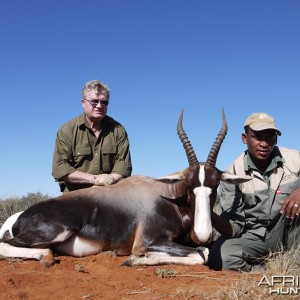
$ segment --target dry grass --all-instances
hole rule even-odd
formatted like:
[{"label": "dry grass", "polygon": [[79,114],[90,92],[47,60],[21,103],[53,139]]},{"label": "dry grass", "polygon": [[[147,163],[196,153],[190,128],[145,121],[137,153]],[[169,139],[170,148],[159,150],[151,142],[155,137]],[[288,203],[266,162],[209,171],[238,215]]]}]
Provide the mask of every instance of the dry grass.
[{"label": "dry grass", "polygon": [[[200,299],[211,300],[215,299],[226,300],[261,300],[282,299],[286,300],[291,299],[300,299],[300,294],[295,295],[284,295],[270,294],[269,286],[263,285],[259,286],[259,282],[262,280],[263,276],[268,276],[269,279],[273,275],[284,275],[299,276],[300,262],[300,245],[286,252],[283,248],[279,252],[270,253],[266,259],[264,264],[258,267],[253,271],[248,273],[239,273],[235,272],[227,277],[227,276],[215,278],[213,276],[210,272],[206,273],[194,273],[184,274],[172,273],[172,277],[190,277],[205,278],[209,280],[214,287],[214,280],[218,286],[221,282],[222,287],[214,292],[206,293],[201,289],[201,285],[202,284],[184,287],[179,287],[174,293],[167,295],[169,298],[180,299]],[[156,275],[165,274],[160,277],[169,277],[169,269],[157,269]]]},{"label": "dry grass", "polygon": [[270,253],[266,260],[265,264],[266,272],[267,275],[295,275],[293,276],[299,275],[300,261],[300,245],[299,245],[294,248],[288,251],[284,251],[282,247],[279,252]]},{"label": "dry grass", "polygon": [[230,287],[225,289],[220,292],[219,299],[226,300],[249,300],[253,299],[257,300],[282,299],[300,299],[300,294],[294,295],[282,295],[270,294],[269,287],[264,285],[259,286],[259,283],[264,275],[269,278],[273,275],[279,276],[284,275],[299,276],[300,258],[300,244],[294,248],[286,252],[282,247],[279,252],[270,253],[266,259],[264,265],[250,273],[242,273],[239,278],[231,283]]}]

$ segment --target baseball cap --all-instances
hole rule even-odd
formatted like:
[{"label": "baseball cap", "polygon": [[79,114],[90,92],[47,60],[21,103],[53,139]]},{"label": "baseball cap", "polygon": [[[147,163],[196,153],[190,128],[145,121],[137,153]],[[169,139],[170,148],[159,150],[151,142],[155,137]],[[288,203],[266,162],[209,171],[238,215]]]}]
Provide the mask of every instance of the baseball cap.
[{"label": "baseball cap", "polygon": [[257,131],[265,130],[268,129],[272,129],[276,131],[279,136],[281,135],[281,131],[277,128],[275,121],[275,119],[270,115],[266,113],[262,112],[258,113],[254,113],[249,116],[246,120],[244,124],[244,127],[249,126],[252,130]]}]

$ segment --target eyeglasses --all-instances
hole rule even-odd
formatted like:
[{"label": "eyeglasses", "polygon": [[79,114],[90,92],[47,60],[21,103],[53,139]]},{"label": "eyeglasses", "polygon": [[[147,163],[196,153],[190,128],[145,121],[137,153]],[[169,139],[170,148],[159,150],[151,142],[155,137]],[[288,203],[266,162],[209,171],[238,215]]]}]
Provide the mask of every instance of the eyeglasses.
[{"label": "eyeglasses", "polygon": [[98,104],[100,101],[101,106],[106,106],[110,103],[109,102],[108,100],[99,100],[95,99],[91,100],[83,99],[89,102],[94,109]]}]

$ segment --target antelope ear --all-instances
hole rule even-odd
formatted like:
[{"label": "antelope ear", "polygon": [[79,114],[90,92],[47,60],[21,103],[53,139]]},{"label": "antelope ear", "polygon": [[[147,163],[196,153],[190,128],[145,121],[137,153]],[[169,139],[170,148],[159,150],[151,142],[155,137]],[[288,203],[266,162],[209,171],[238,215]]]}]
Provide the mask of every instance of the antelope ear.
[{"label": "antelope ear", "polygon": [[243,176],[236,175],[226,171],[227,172],[223,172],[221,176],[221,181],[223,181],[227,183],[236,184],[238,184],[246,182],[252,179],[252,177],[247,175]]},{"label": "antelope ear", "polygon": [[187,189],[186,184],[184,180],[182,180],[184,177],[182,172],[178,172],[156,179],[156,180],[160,182],[165,183],[163,187],[162,186],[160,192],[160,196],[161,196],[168,199],[176,199],[181,197],[186,194]]},{"label": "antelope ear", "polygon": [[185,182],[183,181],[177,181],[177,182],[166,184],[165,183],[165,187],[161,189],[160,194],[161,197],[168,199],[177,199],[182,197],[186,194],[187,190],[187,187]]},{"label": "antelope ear", "polygon": [[184,177],[183,172],[175,172],[177,173],[172,173],[172,174],[161,177],[156,180],[167,183],[170,183],[178,181],[184,179]]}]

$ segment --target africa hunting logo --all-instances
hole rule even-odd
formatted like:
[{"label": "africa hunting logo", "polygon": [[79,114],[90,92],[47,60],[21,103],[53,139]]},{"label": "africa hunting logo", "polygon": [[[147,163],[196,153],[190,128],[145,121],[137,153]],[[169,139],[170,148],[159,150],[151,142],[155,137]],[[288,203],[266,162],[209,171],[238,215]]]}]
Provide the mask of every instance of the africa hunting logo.
[{"label": "africa hunting logo", "polygon": [[268,278],[265,274],[261,279],[258,285],[258,287],[265,286],[269,288],[269,294],[278,295],[298,295],[300,292],[300,281],[299,276],[285,275],[273,275]]}]

